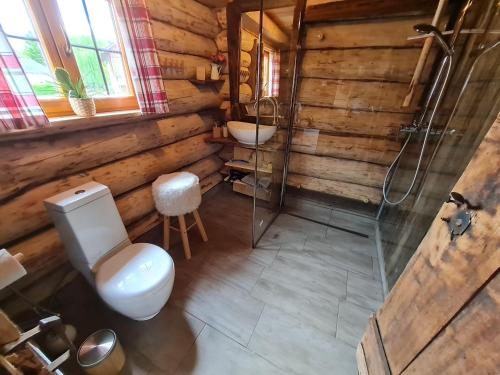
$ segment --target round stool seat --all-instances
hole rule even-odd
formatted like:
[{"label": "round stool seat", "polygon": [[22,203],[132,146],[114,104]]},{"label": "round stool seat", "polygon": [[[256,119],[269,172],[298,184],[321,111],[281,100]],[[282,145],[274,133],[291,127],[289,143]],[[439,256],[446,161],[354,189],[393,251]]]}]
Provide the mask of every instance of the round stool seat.
[{"label": "round stool seat", "polygon": [[166,216],[178,216],[187,214],[192,212],[198,208],[201,202],[201,192],[199,184],[199,178],[194,174],[187,172],[177,172],[165,175],[162,175],[155,180],[152,185],[154,199],[157,210],[162,214]]}]

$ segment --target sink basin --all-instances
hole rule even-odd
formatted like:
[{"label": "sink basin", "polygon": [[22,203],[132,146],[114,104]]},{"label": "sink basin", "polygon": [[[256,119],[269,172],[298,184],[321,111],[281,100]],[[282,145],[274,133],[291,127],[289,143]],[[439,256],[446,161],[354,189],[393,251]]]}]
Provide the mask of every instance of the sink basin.
[{"label": "sink basin", "polygon": [[[230,133],[241,143],[247,145],[255,145],[256,133],[256,124],[252,123],[236,121],[228,121],[227,125]],[[278,128],[275,126],[263,125],[259,125],[259,134],[258,145],[262,144],[269,140],[274,134]]]}]

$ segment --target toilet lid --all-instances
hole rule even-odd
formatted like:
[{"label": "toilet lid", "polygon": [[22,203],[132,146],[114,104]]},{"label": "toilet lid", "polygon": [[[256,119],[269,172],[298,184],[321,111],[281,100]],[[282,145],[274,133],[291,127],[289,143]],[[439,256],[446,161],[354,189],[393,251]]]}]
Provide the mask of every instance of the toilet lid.
[{"label": "toilet lid", "polygon": [[157,287],[173,273],[173,261],[169,254],[163,249],[155,245],[143,243],[137,243],[126,247],[102,263],[98,270],[96,277],[96,285],[101,294],[108,296],[121,297],[133,297],[142,295],[149,292],[153,292]]}]

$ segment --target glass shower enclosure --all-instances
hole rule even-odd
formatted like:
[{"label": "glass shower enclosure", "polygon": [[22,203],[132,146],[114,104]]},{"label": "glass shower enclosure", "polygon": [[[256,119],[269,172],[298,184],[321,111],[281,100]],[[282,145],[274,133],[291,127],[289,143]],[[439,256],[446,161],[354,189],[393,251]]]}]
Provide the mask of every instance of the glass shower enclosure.
[{"label": "glass shower enclosure", "polygon": [[[454,28],[457,33],[453,48],[453,57],[448,84],[444,85],[438,73],[446,54],[439,48],[435,37],[427,57],[420,78],[411,95],[409,88],[426,39],[432,30],[416,30],[415,25],[433,23],[435,8],[404,14],[347,18],[333,16],[328,19],[314,12],[315,8],[302,1],[284,8],[273,8],[264,0],[259,16],[263,26],[267,16],[281,21],[289,42],[280,48],[279,91],[277,95],[279,124],[273,142],[255,147],[256,181],[269,177],[269,170],[260,167],[272,161],[271,185],[271,199],[262,199],[257,185],[254,192],[254,247],[277,215],[284,213],[371,238],[378,244],[379,255],[389,288],[394,284],[425,234],[432,220],[500,110],[500,53],[497,48],[499,17],[495,1],[488,0],[450,4],[437,19],[436,29],[445,30],[443,40],[449,44]],[[257,124],[269,123],[270,111],[265,90],[260,89],[256,98]],[[410,187],[414,176],[415,182],[406,199],[398,205],[384,203],[382,191],[386,183],[388,201],[398,201]],[[440,104],[435,96],[426,101],[433,86],[444,91]],[[265,53],[266,27],[260,27],[261,60]],[[263,83],[262,68],[259,72],[259,82]],[[427,133],[426,147],[421,151]]]}]

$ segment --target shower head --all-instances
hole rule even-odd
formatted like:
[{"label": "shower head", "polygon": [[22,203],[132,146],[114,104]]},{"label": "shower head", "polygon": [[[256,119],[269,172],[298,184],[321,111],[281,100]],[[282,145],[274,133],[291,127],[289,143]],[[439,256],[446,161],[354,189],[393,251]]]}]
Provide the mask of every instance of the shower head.
[{"label": "shower head", "polygon": [[436,37],[436,38],[443,49],[450,57],[453,53],[452,49],[444,39],[443,35],[442,34],[435,26],[428,24],[416,24],[418,25],[414,25],[414,30],[419,33],[422,34],[431,34]]}]

